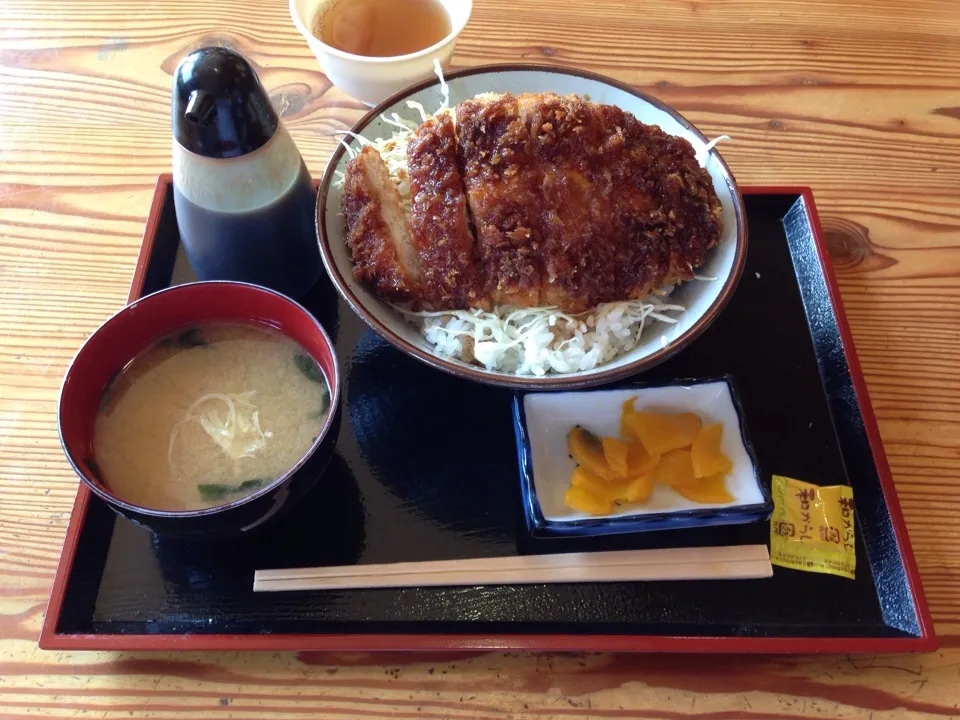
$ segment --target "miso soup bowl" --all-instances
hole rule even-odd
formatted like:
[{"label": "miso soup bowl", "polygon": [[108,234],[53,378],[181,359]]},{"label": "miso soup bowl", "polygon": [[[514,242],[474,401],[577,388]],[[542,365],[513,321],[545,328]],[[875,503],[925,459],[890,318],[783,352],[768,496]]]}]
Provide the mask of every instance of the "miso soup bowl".
[{"label": "miso soup bowl", "polygon": [[[192,283],[164,289],[131,303],[101,325],[84,343],[68,369],[63,382],[58,405],[58,432],[66,457],[87,488],[119,515],[156,533],[194,539],[212,538],[249,533],[293,506],[318,482],[334,452],[340,423],[340,375],[332,341],[318,321],[300,305],[279,293],[254,285],[235,282],[213,281]],[[321,368],[330,389],[330,408],[322,429],[306,453],[284,473],[250,495],[207,508],[181,511],[162,510],[133,504],[115,495],[98,468],[94,446],[95,418],[106,387],[121,369],[158,339],[185,326],[212,322],[230,322],[265,326],[281,332],[313,356]]]}]

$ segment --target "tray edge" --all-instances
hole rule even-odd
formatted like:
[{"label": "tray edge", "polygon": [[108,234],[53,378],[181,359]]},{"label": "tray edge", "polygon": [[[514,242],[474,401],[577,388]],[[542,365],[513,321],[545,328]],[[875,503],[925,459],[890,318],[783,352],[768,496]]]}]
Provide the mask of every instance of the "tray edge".
[{"label": "tray edge", "polygon": [[814,243],[839,332],[841,343],[865,429],[898,549],[913,599],[921,637],[929,642],[928,650],[935,650],[937,646],[935,631],[901,507],[873,408],[849,324],[843,306],[839,286],[827,248],[811,188],[795,188],[801,196],[814,236]]},{"label": "tray edge", "polygon": [[[56,627],[62,607],[67,582],[74,560],[82,522],[85,517],[91,492],[83,484],[78,482],[78,487],[57,566],[47,605],[44,613],[38,645],[42,649],[56,649],[53,639],[72,636],[56,633]],[[142,235],[134,272],[125,302],[130,303],[139,293],[144,281],[160,217],[163,201],[169,186],[172,182],[172,173],[162,173],[157,178],[148,216]]]}]

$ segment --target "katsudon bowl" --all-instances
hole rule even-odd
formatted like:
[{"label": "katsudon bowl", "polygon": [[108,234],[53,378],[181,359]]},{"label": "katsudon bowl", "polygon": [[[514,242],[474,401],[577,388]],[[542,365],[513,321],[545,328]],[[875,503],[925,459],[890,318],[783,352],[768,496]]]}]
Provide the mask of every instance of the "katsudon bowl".
[{"label": "katsudon bowl", "polygon": [[[689,346],[717,317],[733,295],[745,264],[747,245],[746,219],[742,197],[730,170],[708,138],[671,107],[627,85],[589,72],[556,67],[531,65],[492,65],[466,69],[412,86],[381,102],[355,124],[332,155],[321,180],[317,206],[317,228],[323,261],[334,285],[354,311],[378,334],[400,350],[437,369],[481,383],[532,390],[563,389],[589,387],[632,376],[657,365]],[[722,207],[722,234],[716,246],[707,251],[705,262],[695,270],[696,278],[679,285],[654,301],[682,308],[657,313],[671,321],[649,320],[641,333],[623,344],[630,347],[606,362],[582,369],[520,374],[457,359],[426,339],[419,323],[431,322],[382,300],[353,276],[344,217],[341,210],[343,173],[350,159],[366,141],[389,137],[399,130],[398,120],[419,124],[421,117],[418,105],[429,115],[447,103],[451,106],[481,93],[573,93],[593,102],[618,106],[646,124],[659,126],[666,134],[687,139],[709,175]]]}]

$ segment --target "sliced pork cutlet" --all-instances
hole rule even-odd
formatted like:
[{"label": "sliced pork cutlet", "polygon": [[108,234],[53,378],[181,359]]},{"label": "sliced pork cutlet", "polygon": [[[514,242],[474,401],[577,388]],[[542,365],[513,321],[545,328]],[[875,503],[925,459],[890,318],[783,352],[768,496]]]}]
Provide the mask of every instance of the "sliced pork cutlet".
[{"label": "sliced pork cutlet", "polygon": [[601,139],[591,157],[592,176],[596,192],[610,199],[611,236],[615,238],[615,275],[610,285],[618,300],[640,299],[662,285],[668,269],[669,251],[663,237],[663,226],[666,216],[660,205],[655,162],[644,143],[636,139],[643,133],[634,127],[634,136],[628,137],[628,127],[632,121],[639,126],[632,115],[615,106],[593,104],[594,120],[599,126]]},{"label": "sliced pork cutlet", "polygon": [[414,248],[407,216],[399,194],[379,153],[366,145],[345,167],[342,207],[347,229],[347,246],[350,251],[354,277],[375,291],[380,298],[396,302],[419,301],[421,294],[421,275],[417,254]]},{"label": "sliced pork cutlet", "polygon": [[692,145],[686,140],[668,135],[655,127],[655,132],[646,132],[644,138],[655,159],[660,182],[660,203],[668,217],[664,232],[669,244],[669,265],[664,282],[669,285],[693,278],[694,270],[705,262],[707,251],[718,243],[722,232],[722,206],[714,188],[712,177],[698,162]]},{"label": "sliced pork cutlet", "polygon": [[582,312],[600,303],[623,298],[616,283],[617,266],[622,260],[619,247],[622,243],[614,223],[613,197],[616,190],[609,178],[596,176],[595,159],[605,140],[605,128],[598,119],[594,105],[574,96],[561,96],[551,93],[518,95],[521,115],[530,135],[540,177],[540,216],[542,277],[541,304],[558,306],[566,312]]},{"label": "sliced pork cutlet", "polygon": [[525,306],[539,306],[542,276],[540,214],[542,202],[539,163],[528,131],[521,119],[516,96],[506,94],[481,96],[461,102],[456,107],[459,164],[476,235],[476,245],[483,285],[479,295],[488,297],[492,303]]},{"label": "sliced pork cutlet", "polygon": [[473,307],[489,307],[490,303],[481,284],[474,238],[469,223],[466,200],[457,158],[457,138],[452,115],[445,113],[426,120],[417,128],[407,146],[408,172],[412,197],[409,217],[414,248],[418,256],[424,305],[433,309],[453,309]]},{"label": "sliced pork cutlet", "polygon": [[704,263],[706,251],[717,243],[720,237],[722,208],[714,190],[709,173],[699,165],[691,144],[685,139],[669,135],[656,126],[646,125],[619,108],[611,106],[598,106],[598,110],[608,130],[608,138],[605,156],[615,189],[616,220],[622,235],[630,240],[624,250],[625,256],[618,284],[627,297],[638,298],[663,285],[670,285],[693,278],[693,269]]},{"label": "sliced pork cutlet", "polygon": [[568,312],[582,312],[600,303],[642,298],[662,285],[688,279],[719,237],[720,206],[707,173],[698,164],[689,143],[640,122],[620,108],[587,102],[577,97],[544,93],[478,97],[457,106],[460,157],[487,287],[495,302],[519,305],[556,305]]}]

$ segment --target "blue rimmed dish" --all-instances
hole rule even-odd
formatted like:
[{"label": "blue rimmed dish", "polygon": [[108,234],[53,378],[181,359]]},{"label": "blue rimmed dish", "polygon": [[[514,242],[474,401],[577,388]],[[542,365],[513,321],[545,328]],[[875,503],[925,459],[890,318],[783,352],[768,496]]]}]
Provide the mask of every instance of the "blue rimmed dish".
[{"label": "blue rimmed dish", "polygon": [[[731,376],[676,381],[661,384],[629,383],[611,389],[546,393],[516,393],[513,408],[523,504],[528,530],[536,537],[615,534],[745,523],[768,518],[773,508],[767,483],[762,482],[756,456],[749,439],[743,411]],[[588,515],[568,508],[562,500],[576,462],[568,454],[566,437],[569,429],[578,424],[601,436],[617,436],[622,403],[635,396],[637,409],[668,412],[691,412],[700,416],[705,424],[722,422],[724,430],[721,450],[734,463],[725,483],[734,500],[721,504],[702,504],[686,499],[668,487],[657,484],[647,503],[619,505],[608,515]]]}]

